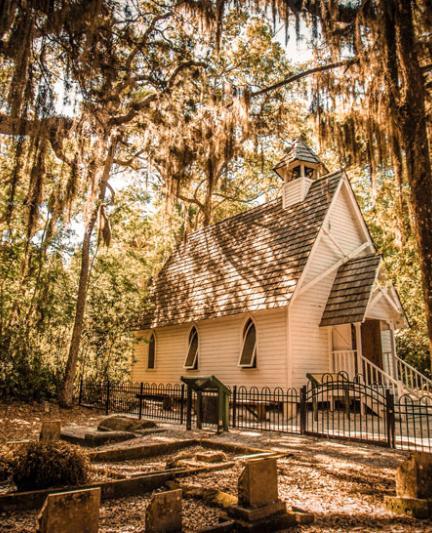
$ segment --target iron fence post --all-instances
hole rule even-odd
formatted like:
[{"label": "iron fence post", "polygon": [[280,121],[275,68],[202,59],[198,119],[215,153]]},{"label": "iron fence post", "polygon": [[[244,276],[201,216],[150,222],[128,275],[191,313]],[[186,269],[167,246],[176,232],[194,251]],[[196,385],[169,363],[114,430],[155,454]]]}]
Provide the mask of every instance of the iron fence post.
[{"label": "iron fence post", "polygon": [[203,409],[203,393],[199,390],[196,395],[196,413],[197,415],[196,420],[196,424],[198,429],[202,429]]},{"label": "iron fence post", "polygon": [[109,414],[110,406],[110,381],[108,380],[106,384],[106,401],[105,410],[107,416]]},{"label": "iron fence post", "polygon": [[183,424],[184,418],[184,402],[185,390],[185,386],[184,382],[181,386],[181,390],[180,409],[180,424]]},{"label": "iron fence post", "polygon": [[187,410],[186,425],[186,429],[191,431],[192,427],[192,390],[191,386],[188,385],[187,390]]},{"label": "iron fence post", "polygon": [[305,385],[301,387],[300,394],[300,434],[305,434],[306,432],[307,407],[306,404],[306,385]]},{"label": "iron fence post", "polygon": [[237,385],[234,385],[233,390],[233,402],[232,407],[233,405],[232,418],[232,425],[235,429],[237,422]]},{"label": "iron fence post", "polygon": [[139,420],[143,419],[142,418],[143,399],[143,382],[141,382],[140,385],[139,406]]},{"label": "iron fence post", "polygon": [[395,426],[394,395],[386,388],[386,407],[387,429],[387,438],[388,446],[395,449]]}]

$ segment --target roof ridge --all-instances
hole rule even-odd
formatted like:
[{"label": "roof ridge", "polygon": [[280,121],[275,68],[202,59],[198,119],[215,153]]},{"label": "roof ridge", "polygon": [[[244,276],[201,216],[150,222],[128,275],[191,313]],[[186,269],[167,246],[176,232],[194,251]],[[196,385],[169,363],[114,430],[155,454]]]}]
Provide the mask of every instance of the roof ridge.
[{"label": "roof ridge", "polygon": [[[211,229],[221,225],[227,222],[230,222],[237,218],[240,218],[247,215],[251,213],[259,212],[260,209],[264,209],[278,203],[283,199],[279,196],[274,199],[259,205],[251,208],[245,211],[232,215],[217,222],[201,228],[191,233],[186,236],[186,242],[193,236],[199,235],[203,233],[209,232]],[[311,189],[315,184],[327,179],[329,179],[340,173],[344,172],[340,169],[314,180],[311,185]],[[187,244],[185,242],[180,244],[181,245]],[[306,197],[304,201],[308,198]]]}]

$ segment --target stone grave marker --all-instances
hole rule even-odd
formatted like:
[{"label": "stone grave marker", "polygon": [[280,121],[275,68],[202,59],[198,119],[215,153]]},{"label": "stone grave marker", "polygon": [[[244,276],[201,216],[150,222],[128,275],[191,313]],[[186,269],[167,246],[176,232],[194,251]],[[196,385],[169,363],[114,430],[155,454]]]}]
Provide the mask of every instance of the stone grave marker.
[{"label": "stone grave marker", "polygon": [[182,490],[178,489],[154,494],[147,508],[145,520],[146,533],[177,533],[182,531]]},{"label": "stone grave marker", "polygon": [[424,452],[414,452],[408,459],[401,463],[396,472],[396,496],[385,496],[385,502],[387,507],[392,511],[398,514],[407,514],[419,518],[428,518],[432,517],[432,454]]},{"label": "stone grave marker", "polygon": [[262,507],[272,503],[278,500],[278,491],[277,466],[275,458],[267,458],[263,459],[255,459],[247,461],[244,469],[239,478],[238,485],[238,499],[241,506],[254,508],[258,507]]},{"label": "stone grave marker", "polygon": [[399,497],[421,498],[432,498],[432,454],[424,452],[415,452],[405,461],[398,467],[396,474],[396,492]]},{"label": "stone grave marker", "polygon": [[72,491],[48,495],[40,512],[38,518],[36,533],[98,533],[99,512],[101,493],[100,488],[89,489]]},{"label": "stone grave marker", "polygon": [[303,523],[309,523],[313,522],[313,516],[308,513],[293,511],[288,512],[285,502],[281,501],[278,496],[277,462],[275,457],[268,457],[264,458],[247,460],[238,482],[238,505],[228,508],[228,514],[236,520],[237,527],[242,531],[254,533],[260,533],[277,531]]},{"label": "stone grave marker", "polygon": [[61,431],[61,420],[46,420],[42,422],[42,426],[40,434],[40,441],[46,442],[59,440]]}]

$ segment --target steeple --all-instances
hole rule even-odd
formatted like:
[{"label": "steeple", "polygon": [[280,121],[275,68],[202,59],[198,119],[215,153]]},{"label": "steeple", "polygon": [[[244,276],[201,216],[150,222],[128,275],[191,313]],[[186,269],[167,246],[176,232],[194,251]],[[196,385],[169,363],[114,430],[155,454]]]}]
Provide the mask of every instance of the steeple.
[{"label": "steeple", "polygon": [[303,137],[301,136],[294,141],[288,153],[273,169],[285,182],[287,182],[302,176],[308,177],[312,179],[316,177],[316,172],[321,163],[320,159],[316,155],[307,145]]},{"label": "steeple", "polygon": [[305,198],[312,182],[318,176],[318,170],[321,165],[321,161],[311,149],[307,145],[302,137],[299,137],[292,145],[288,153],[273,169],[284,181],[284,185],[282,190],[283,202],[283,207],[285,208],[303,201]]}]

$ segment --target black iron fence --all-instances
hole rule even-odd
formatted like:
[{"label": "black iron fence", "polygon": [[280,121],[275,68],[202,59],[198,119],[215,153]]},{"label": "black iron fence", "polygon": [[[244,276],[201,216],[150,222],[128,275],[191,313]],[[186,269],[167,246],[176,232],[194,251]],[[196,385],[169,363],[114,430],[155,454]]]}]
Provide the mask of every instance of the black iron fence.
[{"label": "black iron fence", "polygon": [[185,422],[186,395],[184,385],[158,384],[128,384],[107,382],[103,384],[89,383],[81,381],[79,393],[79,404],[104,410],[106,414],[118,412],[132,414],[142,418],[159,419],[181,424]]},{"label": "black iron fence", "polygon": [[432,452],[432,396],[430,393],[426,395],[421,395],[414,397],[408,394],[402,396],[396,401],[394,406],[395,416],[395,429],[394,438],[396,447],[408,450],[420,450]]},{"label": "black iron fence", "polygon": [[[432,452],[432,395],[417,396],[412,394],[396,398],[382,385],[366,385],[359,375],[352,382],[344,375],[328,375],[322,375],[318,382],[311,381],[301,389],[265,388],[232,386],[229,404],[229,427],[245,430],[272,431],[310,435],[325,438],[340,438],[409,450],[420,450]],[[187,393],[185,385],[91,383],[81,382],[79,393],[79,404],[100,409],[108,413],[128,413],[141,418],[148,418],[180,424],[186,424]],[[192,403],[192,422],[199,420],[206,426],[212,425],[212,393],[205,393],[203,401],[198,402],[194,395]],[[196,409],[202,409],[201,417],[196,416]]]},{"label": "black iron fence", "polygon": [[230,405],[230,426],[242,429],[252,429],[268,431],[278,431],[296,433],[300,432],[299,414],[300,395],[297,389],[291,389],[285,390],[279,387],[272,389],[265,387],[260,389],[256,387],[234,386],[232,390]]}]

